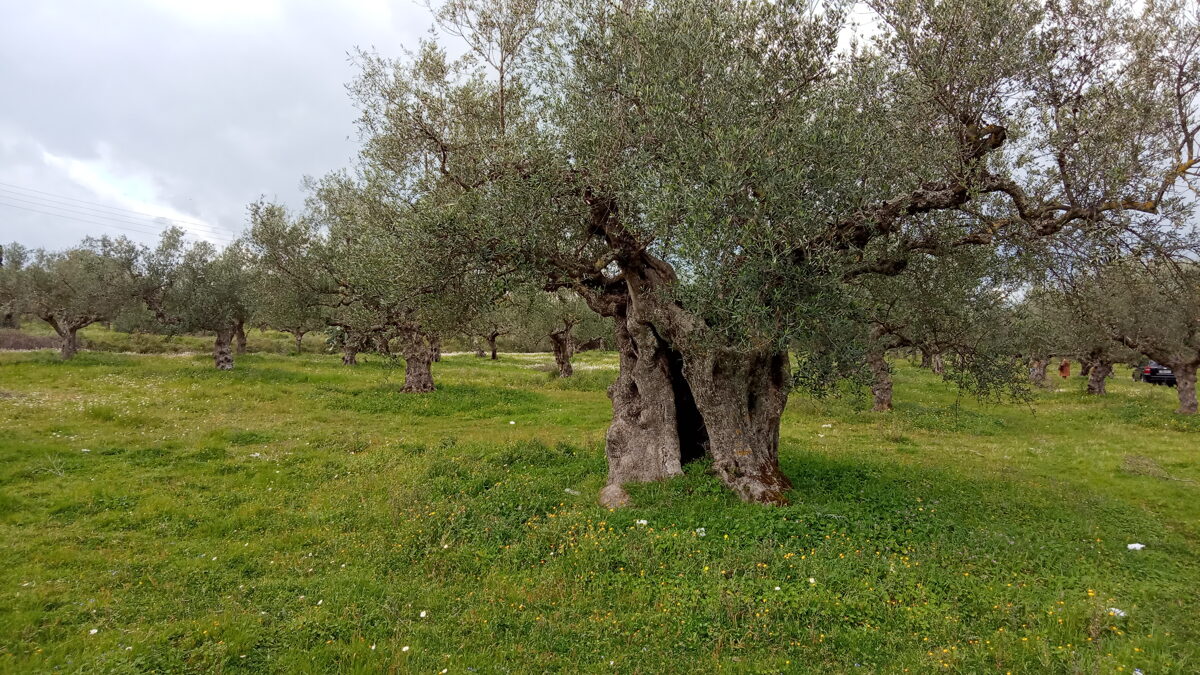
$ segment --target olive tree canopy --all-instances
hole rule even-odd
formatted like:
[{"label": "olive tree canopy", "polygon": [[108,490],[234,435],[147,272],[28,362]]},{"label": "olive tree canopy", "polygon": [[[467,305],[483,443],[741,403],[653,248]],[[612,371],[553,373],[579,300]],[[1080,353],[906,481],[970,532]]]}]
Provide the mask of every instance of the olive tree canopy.
[{"label": "olive tree canopy", "polygon": [[614,322],[622,372],[610,392],[615,412],[607,438],[609,482],[600,499],[611,506],[627,502],[622,483],[678,476],[683,461],[709,454],[716,474],[743,500],[783,502],[791,483],[778,469],[778,428],[791,380],[787,347],[832,320],[849,284],[866,275],[902,275],[916,255],[953,256],[970,246],[1019,250],[1042,238],[1067,236],[1095,240],[1156,236],[1165,223],[1183,219],[1188,207],[1175,188],[1196,174],[1197,16],[1187,2],[1128,4],[1103,1],[870,0],[883,31],[870,42],[842,52],[836,47],[849,3],[660,0],[565,0],[559,3],[449,0],[438,14],[442,29],[465,37],[470,53],[455,61],[430,42],[399,62],[362,54],[362,76],[351,86],[362,112],[363,159],[399,203],[418,204],[449,248],[485,252],[496,269],[534,270],[551,286],[570,287]]}]

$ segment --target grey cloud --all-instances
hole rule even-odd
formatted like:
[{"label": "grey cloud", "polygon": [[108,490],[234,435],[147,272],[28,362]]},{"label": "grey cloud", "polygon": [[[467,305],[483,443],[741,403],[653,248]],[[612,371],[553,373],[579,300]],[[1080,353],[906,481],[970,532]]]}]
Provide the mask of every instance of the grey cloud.
[{"label": "grey cloud", "polygon": [[[307,1],[279,2],[279,16],[246,18],[240,11],[197,19],[163,7],[165,2],[97,2],[56,0],[31,3],[7,3],[0,31],[0,183],[17,184],[67,197],[122,206],[73,181],[43,159],[43,150],[59,157],[102,163],[105,171],[120,179],[148,181],[162,205],[173,207],[189,218],[215,224],[228,236],[244,227],[244,205],[261,194],[295,203],[300,199],[299,179],[346,165],[354,155],[354,111],[343,86],[355,74],[346,54],[356,46],[373,47],[388,55],[415,44],[431,22],[426,9],[414,3],[393,3],[387,18],[373,4]],[[57,247],[73,244],[83,235],[122,232],[0,205],[0,242],[15,238],[31,245]],[[153,236],[123,232],[144,241]]]}]

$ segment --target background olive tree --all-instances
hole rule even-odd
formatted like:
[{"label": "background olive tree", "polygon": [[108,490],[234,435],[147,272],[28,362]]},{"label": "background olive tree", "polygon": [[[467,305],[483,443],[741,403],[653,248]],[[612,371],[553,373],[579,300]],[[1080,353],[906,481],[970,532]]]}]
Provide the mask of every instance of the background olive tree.
[{"label": "background olive tree", "polygon": [[110,320],[134,301],[133,281],[120,261],[106,254],[98,242],[88,241],[81,246],[60,252],[34,251],[25,267],[16,272],[20,277],[18,306],[50,325],[61,340],[60,354],[63,359],[73,358],[78,348],[77,334],[79,330],[97,322]]}]

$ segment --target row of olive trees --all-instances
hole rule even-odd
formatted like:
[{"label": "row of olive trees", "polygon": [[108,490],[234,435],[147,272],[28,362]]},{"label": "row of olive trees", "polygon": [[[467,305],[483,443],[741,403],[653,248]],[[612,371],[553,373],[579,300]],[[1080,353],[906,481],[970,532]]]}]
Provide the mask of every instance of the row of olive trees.
[{"label": "row of olive trees", "polygon": [[168,230],[154,249],[139,245],[127,239],[86,239],[81,245],[62,251],[28,250],[15,243],[6,246],[0,281],[0,302],[17,316],[29,314],[47,323],[60,337],[62,358],[72,358],[78,349],[78,331],[92,324],[112,321],[124,312],[136,309],[150,312],[164,329],[173,332],[211,332],[215,334],[214,358],[217,369],[232,369],[234,339],[244,351],[244,328],[254,311],[252,294],[257,274],[244,247],[236,244],[219,250],[206,242],[186,244],[181,230]]},{"label": "row of olive trees", "polygon": [[1063,265],[1026,297],[1021,309],[1028,324],[1025,333],[1038,339],[1029,341],[1033,357],[1032,380],[1045,385],[1045,366],[1052,356],[1078,358],[1086,370],[1089,394],[1105,394],[1105,381],[1117,363],[1139,364],[1149,359],[1171,368],[1175,374],[1180,414],[1197,414],[1196,376],[1200,363],[1200,264],[1186,251],[1169,254],[1141,252],[1137,255],[1121,255],[1083,265]]},{"label": "row of olive trees", "polygon": [[[570,358],[579,347],[597,346],[594,340],[583,344],[574,336],[577,325],[589,328],[585,334],[595,338],[597,317],[569,290],[546,291],[484,276],[466,266],[450,271],[448,265],[471,261],[440,259],[418,252],[429,244],[410,240],[394,249],[375,245],[380,232],[400,233],[405,225],[354,184],[332,178],[315,187],[311,207],[302,219],[292,219],[280,206],[253,204],[251,236],[219,250],[205,242],[187,243],[181,230],[169,230],[153,248],[124,239],[93,238],[61,252],[31,251],[12,243],[0,251],[0,306],[13,322],[23,313],[45,321],[61,338],[61,356],[67,360],[76,353],[78,330],[131,313],[153,316],[152,329],[179,333],[208,332],[215,335],[214,360],[218,369],[232,369],[234,353],[244,353],[246,326],[267,326],[293,334],[299,352],[306,332],[329,328],[348,365],[354,364],[360,351],[375,350],[389,355],[396,344],[406,364],[406,391],[432,391],[431,363],[438,358],[442,336],[476,337],[486,325],[494,353],[496,333],[521,334],[528,345],[542,341],[553,347],[561,376],[571,375]],[[393,257],[390,252],[403,249],[407,255]]]}]

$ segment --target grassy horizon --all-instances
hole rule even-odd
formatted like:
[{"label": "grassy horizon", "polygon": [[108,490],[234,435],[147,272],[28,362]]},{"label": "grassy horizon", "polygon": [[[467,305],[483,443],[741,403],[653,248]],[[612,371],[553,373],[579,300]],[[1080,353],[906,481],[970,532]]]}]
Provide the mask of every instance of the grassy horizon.
[{"label": "grassy horizon", "polygon": [[0,671],[543,672],[1106,672],[1184,673],[1200,671],[1200,420],[1175,416],[1173,390],[1134,383],[1120,369],[1103,398],[1084,395],[1082,378],[1060,379],[1028,404],[984,405],[963,398],[929,372],[898,362],[894,412],[876,415],[854,395],[824,401],[793,393],[781,430],[781,464],[795,485],[789,507],[742,505],[697,463],[680,480],[630,487],[634,507],[609,512],[594,501],[605,477],[603,437],[611,412],[604,390],[616,374],[614,354],[581,353],[576,378],[553,380],[549,354],[503,354],[498,362],[453,355],[435,366],[437,393],[401,395],[402,365],[371,356],[354,369],[325,354],[243,356],[232,373],[216,372],[206,354],[170,357],[87,352],[64,364],[49,352],[0,354]]}]

